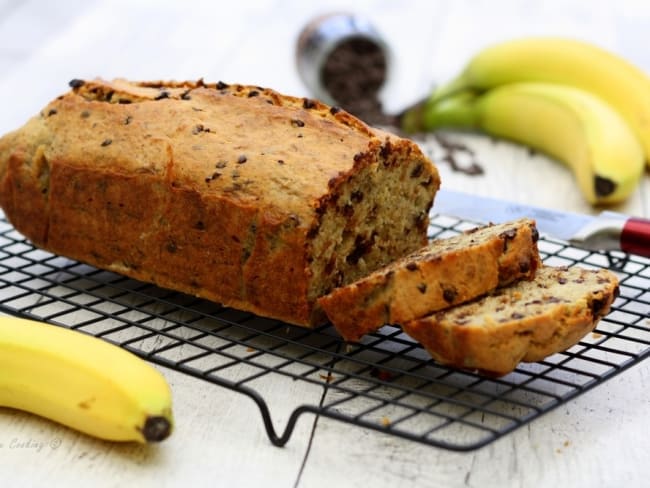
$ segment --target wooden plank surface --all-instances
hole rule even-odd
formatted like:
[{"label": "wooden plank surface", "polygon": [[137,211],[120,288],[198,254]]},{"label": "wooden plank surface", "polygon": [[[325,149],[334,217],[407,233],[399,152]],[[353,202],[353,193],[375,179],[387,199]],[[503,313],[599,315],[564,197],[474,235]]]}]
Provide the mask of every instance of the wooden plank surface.
[{"label": "wooden plank surface", "polygon": [[[466,454],[429,447],[311,415],[301,417],[289,443],[283,449],[273,447],[267,439],[257,407],[248,398],[165,368],[160,368],[173,387],[178,430],[166,443],[151,447],[112,444],[93,440],[47,421],[19,412],[0,408],[0,469],[3,486],[68,486],[81,481],[97,486],[261,486],[270,487],[371,486],[424,487],[569,486],[574,487],[645,486],[650,476],[650,464],[644,460],[650,448],[646,416],[650,401],[650,366],[646,361],[489,446]],[[67,0],[61,2],[0,0],[0,133],[16,128],[66,88],[69,78],[122,77],[141,79],[196,78],[258,84],[300,96],[309,94],[295,73],[294,48],[299,29],[319,13],[352,9],[351,3],[333,0],[318,3],[276,0],[218,2]],[[370,17],[397,52],[394,79],[386,93],[385,106],[396,111],[426,94],[431,86],[453,75],[472,53],[490,41],[526,34],[567,34],[590,40],[621,54],[650,72],[649,31],[650,5],[642,1],[565,1],[527,2],[511,0],[413,1],[365,0],[354,4],[354,10]],[[484,176],[472,177],[451,171],[442,161],[439,165],[446,187],[554,208],[595,213],[580,197],[569,171],[554,161],[511,144],[476,135],[449,134],[470,147],[485,170]],[[281,431],[291,410],[303,401],[317,404],[323,396],[323,387],[273,380],[260,387],[273,406],[274,421]],[[648,174],[629,202],[615,209],[650,217],[650,178]],[[441,148],[430,138],[418,140],[434,160],[441,160]]]}]

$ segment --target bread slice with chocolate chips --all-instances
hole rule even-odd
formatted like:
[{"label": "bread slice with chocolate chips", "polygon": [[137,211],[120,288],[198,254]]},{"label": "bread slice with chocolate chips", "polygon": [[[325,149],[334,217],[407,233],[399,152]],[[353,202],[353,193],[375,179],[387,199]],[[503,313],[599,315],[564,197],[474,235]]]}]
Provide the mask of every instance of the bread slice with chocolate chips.
[{"label": "bread slice with chocolate chips", "polygon": [[333,288],[353,281],[426,244],[429,210],[440,182],[437,170],[415,143],[371,127],[342,110],[308,99],[291,97],[267,88],[235,84],[194,82],[131,82],[124,80],[72,80],[72,90],[54,100],[24,126],[0,139],[0,205],[11,223],[38,247],[112,271],[269,317],[308,326],[326,321],[315,300]]},{"label": "bread slice with chocolate chips", "polygon": [[478,371],[487,375],[500,376],[513,371],[520,362],[537,362],[550,355],[567,349],[575,344],[596,326],[599,320],[607,314],[618,293],[618,280],[614,274],[604,269],[595,270],[576,267],[571,268],[543,266],[538,270],[534,280],[520,282],[497,290],[483,298],[420,318],[403,324],[403,330],[424,346],[437,362],[454,367]]},{"label": "bread slice with chocolate chips", "polygon": [[541,262],[537,247],[538,234],[534,220],[520,219],[515,221],[476,228],[453,237],[434,240],[427,246],[349,285],[337,288],[327,295],[319,299],[319,303],[341,336],[348,341],[359,341],[363,335],[376,330],[385,324],[399,324],[451,306],[459,304],[521,279],[532,279]]}]

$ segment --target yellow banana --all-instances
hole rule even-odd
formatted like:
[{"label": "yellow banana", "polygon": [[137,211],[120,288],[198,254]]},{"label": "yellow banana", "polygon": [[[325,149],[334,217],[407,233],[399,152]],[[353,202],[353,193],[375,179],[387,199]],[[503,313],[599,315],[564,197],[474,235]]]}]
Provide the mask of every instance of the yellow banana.
[{"label": "yellow banana", "polygon": [[171,432],[173,425],[170,388],[162,375],[148,363],[129,352],[105,341],[73,330],[15,317],[0,317],[0,405],[34,413],[98,438],[117,441],[158,442],[166,438]]},{"label": "yellow banana", "polygon": [[602,98],[619,112],[631,127],[643,146],[646,160],[650,166],[650,81],[648,74],[620,57],[592,44],[572,39],[551,37],[531,37],[508,41],[488,47],[473,57],[458,77],[432,94],[433,99],[438,100],[458,91],[469,89],[484,91],[507,83],[520,82],[550,82],[569,85],[588,91]]},{"label": "yellow banana", "polygon": [[471,91],[463,91],[434,102],[430,101],[417,112],[412,111],[403,119],[406,125],[418,125],[426,130],[448,127],[474,128],[533,147],[568,165],[574,173],[579,186],[586,200],[592,204],[608,204],[623,201],[636,187],[644,170],[644,155],[640,143],[622,117],[601,99],[585,91],[568,86],[549,83],[511,83],[477,95]]}]

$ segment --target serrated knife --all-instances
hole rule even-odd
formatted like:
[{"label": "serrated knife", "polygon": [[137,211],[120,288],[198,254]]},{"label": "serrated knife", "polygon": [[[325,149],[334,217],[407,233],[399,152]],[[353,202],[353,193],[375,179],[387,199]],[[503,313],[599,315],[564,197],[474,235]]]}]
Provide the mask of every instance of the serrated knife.
[{"label": "serrated knife", "polygon": [[650,258],[650,219],[627,216],[618,212],[604,211],[597,215],[590,215],[559,211],[449,190],[441,189],[436,195],[432,212],[487,223],[498,223],[525,217],[534,219],[540,232],[549,236],[566,241],[575,247],[595,251],[605,251],[618,250]]}]

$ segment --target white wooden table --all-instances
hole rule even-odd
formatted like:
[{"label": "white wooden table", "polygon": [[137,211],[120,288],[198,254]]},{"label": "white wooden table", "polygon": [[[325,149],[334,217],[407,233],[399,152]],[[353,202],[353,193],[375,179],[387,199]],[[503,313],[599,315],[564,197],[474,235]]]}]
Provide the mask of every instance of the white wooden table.
[{"label": "white wooden table", "polygon": [[[571,487],[648,486],[650,478],[650,428],[647,413],[650,407],[650,364],[646,361],[484,448],[467,453],[457,453],[401,440],[324,418],[301,417],[292,438],[284,448],[273,447],[266,437],[257,408],[248,398],[161,367],[173,389],[177,427],[172,438],[157,446],[122,445],[95,440],[31,415],[0,408],[0,486],[147,486],[384,487],[433,487],[562,486]],[[308,2],[273,0],[242,0],[226,3],[212,1],[94,0],[39,1],[0,0],[0,133],[17,127],[66,88],[71,78],[196,79],[257,84],[299,96],[308,95],[295,72],[293,51],[297,34],[304,24],[319,13],[353,9],[349,1]],[[590,40],[621,54],[650,73],[650,5],[645,0],[524,2],[491,0],[463,1],[413,1],[365,0],[354,5],[354,11],[369,16],[397,52],[395,81],[386,95],[385,106],[396,111],[426,94],[432,84],[451,77],[472,53],[489,42],[525,34],[564,34]],[[443,162],[439,165],[445,187],[560,209],[593,212],[582,200],[567,170],[554,162],[507,143],[494,143],[480,136],[460,136],[477,154],[487,173],[477,178],[452,172]],[[323,392],[319,388],[297,387],[289,394],[268,384],[267,393],[281,408],[272,414],[280,427],[297,400],[317,400]],[[650,217],[650,178],[646,175],[637,193],[615,210]]]}]

